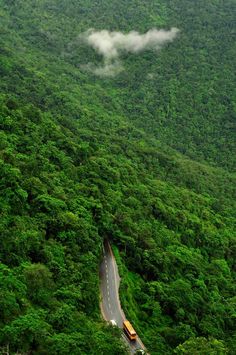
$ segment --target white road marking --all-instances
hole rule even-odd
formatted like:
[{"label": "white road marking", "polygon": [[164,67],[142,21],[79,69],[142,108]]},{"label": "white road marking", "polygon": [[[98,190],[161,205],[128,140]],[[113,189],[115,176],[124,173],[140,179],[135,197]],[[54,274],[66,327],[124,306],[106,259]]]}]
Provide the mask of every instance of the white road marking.
[{"label": "white road marking", "polygon": [[[106,283],[107,288],[106,290],[104,286],[104,299],[103,301],[104,303],[110,318],[113,319],[114,317],[114,313],[112,308],[111,307],[111,302],[115,301],[115,311],[117,307],[117,305],[120,311],[122,319],[126,319],[123,317],[125,317],[120,304],[118,289],[119,283],[119,275],[116,263],[115,264],[115,259],[111,248],[109,244],[108,246],[108,255],[104,255],[104,261],[103,268],[105,264],[105,272],[106,276],[104,279],[106,278],[107,282]],[[142,342],[138,336],[137,343],[138,344],[134,347],[130,347],[131,348],[133,354],[134,349],[138,348],[145,349],[144,344],[143,346]],[[109,292],[112,286],[112,291],[115,290],[115,295],[112,295],[114,294]],[[126,341],[129,345],[130,346],[130,343],[127,338]],[[104,319],[106,319],[107,318],[103,315]],[[111,283],[109,278],[109,277],[111,278]],[[105,301],[105,300],[107,296],[107,301]]]}]

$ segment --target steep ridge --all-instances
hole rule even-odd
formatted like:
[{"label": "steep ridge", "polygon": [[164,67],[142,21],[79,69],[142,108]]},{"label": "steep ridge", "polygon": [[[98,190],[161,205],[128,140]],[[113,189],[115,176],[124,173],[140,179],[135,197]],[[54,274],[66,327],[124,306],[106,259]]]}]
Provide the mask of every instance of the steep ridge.
[{"label": "steep ridge", "polygon": [[[0,153],[1,187],[0,203],[1,211],[1,326],[0,341],[4,352],[9,346],[11,352],[31,352],[37,354],[98,354],[123,354],[127,351],[119,340],[119,331],[102,323],[99,307],[99,286],[98,267],[101,259],[103,238],[110,237],[119,248],[124,275],[121,290],[122,298],[131,301],[124,304],[125,310],[152,354],[180,353],[187,349],[233,353],[235,346],[234,332],[235,292],[235,158],[233,68],[235,64],[232,22],[234,2],[227,0],[224,4],[206,1],[197,6],[194,1],[165,2],[119,1],[103,1],[99,4],[92,1],[38,1],[36,5],[27,0],[13,1],[0,1],[0,54],[1,126]],[[180,28],[180,36],[157,53],[151,52],[121,57],[125,71],[112,78],[97,77],[82,66],[89,62],[100,65],[103,59],[77,37],[91,27],[128,32],[134,29],[144,32],[153,27]],[[214,16],[220,17],[217,28]]]}]

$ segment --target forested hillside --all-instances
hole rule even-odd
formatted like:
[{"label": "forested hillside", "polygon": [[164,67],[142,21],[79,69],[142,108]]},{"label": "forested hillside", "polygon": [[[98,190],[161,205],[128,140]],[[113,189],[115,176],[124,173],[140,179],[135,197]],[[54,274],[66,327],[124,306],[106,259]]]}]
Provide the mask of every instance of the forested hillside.
[{"label": "forested hillside", "polygon": [[[108,238],[114,246],[122,278],[120,294],[123,307],[151,354],[235,354],[236,282],[235,192],[236,188],[235,163],[235,95],[235,1],[170,0],[141,1],[41,0],[34,2],[27,0],[0,0],[0,175],[0,242],[0,353],[21,354],[127,354],[118,329],[106,325],[101,318],[99,307],[99,265],[101,260],[103,239]],[[179,32],[174,40],[165,44],[160,50],[149,50],[138,53],[121,53],[119,60],[123,68],[117,75],[109,76],[96,75],[95,69],[103,65],[103,58],[80,37],[90,29],[126,32],[134,30],[144,33],[153,28],[178,28]]]}]

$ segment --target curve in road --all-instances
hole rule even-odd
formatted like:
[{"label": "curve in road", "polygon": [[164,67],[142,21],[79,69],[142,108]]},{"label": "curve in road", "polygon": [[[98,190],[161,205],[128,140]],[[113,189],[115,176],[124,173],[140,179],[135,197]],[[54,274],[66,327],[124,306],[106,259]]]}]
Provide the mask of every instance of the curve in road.
[{"label": "curve in road", "polygon": [[[107,240],[104,244],[104,256],[100,268],[100,280],[101,302],[101,311],[104,319],[109,322],[109,321],[114,320],[119,328],[123,329],[123,323],[126,318],[124,313],[121,307],[119,297],[119,291],[120,279],[116,262],[115,258],[110,245]],[[145,347],[138,336],[136,342],[132,342],[123,334],[122,338],[124,339],[128,346],[132,355],[139,349],[145,350]]]}]

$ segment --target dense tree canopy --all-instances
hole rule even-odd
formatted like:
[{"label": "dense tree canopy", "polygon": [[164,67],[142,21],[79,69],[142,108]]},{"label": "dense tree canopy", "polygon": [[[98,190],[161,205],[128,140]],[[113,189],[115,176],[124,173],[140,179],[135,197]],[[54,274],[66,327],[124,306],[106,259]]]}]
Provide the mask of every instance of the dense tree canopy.
[{"label": "dense tree canopy", "polygon": [[[126,354],[127,350],[121,340],[119,330],[103,323],[99,308],[99,265],[101,260],[103,239],[112,241],[122,277],[120,294],[123,307],[151,354],[234,354],[236,349],[235,328],[236,302],[235,295],[236,247],[235,224],[235,80],[235,4],[233,0],[220,1],[168,0],[147,1],[101,0],[55,1],[0,0],[0,217],[0,344],[2,352],[41,354]],[[158,52],[152,51],[122,56],[124,71],[112,78],[97,76],[83,66],[89,62],[99,65],[103,59],[79,39],[79,34],[91,28],[124,31],[137,30],[143,33],[153,27],[167,29],[174,26],[180,29],[178,37]]]}]

